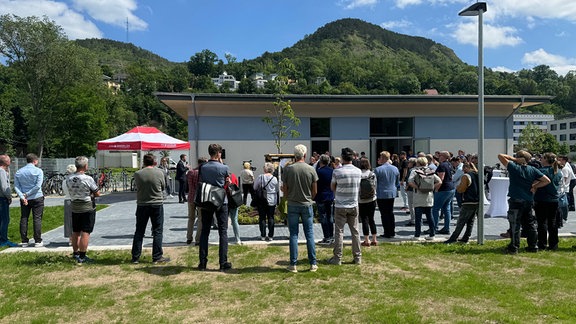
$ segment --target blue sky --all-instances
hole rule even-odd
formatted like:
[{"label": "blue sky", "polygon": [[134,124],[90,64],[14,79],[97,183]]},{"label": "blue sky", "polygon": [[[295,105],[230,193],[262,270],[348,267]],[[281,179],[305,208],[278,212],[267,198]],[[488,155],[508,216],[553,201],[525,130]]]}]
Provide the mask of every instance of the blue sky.
[{"label": "blue sky", "polygon": [[[21,16],[47,16],[61,26],[70,39],[105,38],[132,43],[174,62],[183,62],[204,49],[209,49],[223,59],[228,52],[239,60],[256,58],[266,51],[275,52],[290,46],[329,22],[344,18],[357,18],[399,33],[428,38],[453,49],[458,57],[468,64],[477,66],[477,17],[459,17],[458,12],[475,1],[468,0],[162,0],[0,0],[0,13],[11,13]],[[561,75],[576,69],[576,0],[499,0],[487,1],[488,9],[484,16],[484,52],[485,66],[496,70],[515,71],[543,64],[548,65]]]}]

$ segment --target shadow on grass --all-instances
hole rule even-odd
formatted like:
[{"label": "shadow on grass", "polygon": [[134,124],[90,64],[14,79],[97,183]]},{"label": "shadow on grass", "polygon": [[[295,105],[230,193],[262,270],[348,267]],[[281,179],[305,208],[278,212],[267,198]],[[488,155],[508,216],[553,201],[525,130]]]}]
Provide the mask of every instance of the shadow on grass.
[{"label": "shadow on grass", "polygon": [[145,265],[147,266],[136,268],[135,270],[144,272],[152,275],[156,275],[160,276],[165,277],[173,275],[177,275],[183,272],[189,272],[195,269],[189,267],[178,265]]}]

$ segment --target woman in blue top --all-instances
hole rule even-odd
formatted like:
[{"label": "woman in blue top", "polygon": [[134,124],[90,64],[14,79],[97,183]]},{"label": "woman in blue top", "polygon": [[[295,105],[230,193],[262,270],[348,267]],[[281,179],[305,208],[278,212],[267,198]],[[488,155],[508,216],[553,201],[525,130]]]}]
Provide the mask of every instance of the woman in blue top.
[{"label": "woman in blue top", "polygon": [[324,238],[317,244],[328,244],[332,243],[334,239],[333,237],[334,233],[333,210],[334,194],[330,187],[330,185],[332,178],[333,168],[330,166],[331,162],[330,156],[323,154],[320,157],[316,167],[316,171],[318,176],[317,187],[317,193],[314,199],[316,203],[319,220],[321,224]]}]

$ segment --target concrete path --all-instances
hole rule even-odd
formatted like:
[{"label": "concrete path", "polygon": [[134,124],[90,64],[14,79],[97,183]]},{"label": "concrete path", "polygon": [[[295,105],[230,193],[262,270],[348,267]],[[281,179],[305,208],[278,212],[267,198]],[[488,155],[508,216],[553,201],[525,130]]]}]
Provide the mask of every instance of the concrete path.
[{"label": "concrete path", "polygon": [[[111,205],[109,207],[97,212],[95,229],[91,236],[89,249],[93,250],[112,249],[126,249],[131,247],[135,224],[136,197],[134,192],[120,192],[107,194],[99,198],[98,203]],[[166,199],[164,207],[165,213],[164,236],[163,240],[164,246],[185,246],[187,223],[187,205],[178,203],[177,198]],[[32,251],[47,251],[70,250],[68,239],[63,237],[63,226],[43,234],[44,248],[10,248],[2,251],[6,253],[25,250]],[[405,226],[410,217],[400,210],[403,202],[398,197],[395,201],[396,229],[396,237],[392,239],[378,238],[384,242],[396,242],[409,241],[414,232],[414,227]],[[500,239],[499,234],[506,231],[508,227],[507,219],[503,217],[484,218],[484,231],[486,240]],[[260,240],[259,225],[240,225],[241,240],[245,244],[270,244]],[[288,227],[282,224],[276,224],[273,244],[288,244]],[[576,212],[570,212],[568,222],[560,231],[560,236],[576,236]],[[63,205],[63,197],[46,197],[46,206]],[[314,230],[316,241],[322,240],[322,232],[320,224],[314,224]],[[218,235],[216,230],[212,230],[210,236],[210,244],[218,244]],[[376,211],[375,218],[379,235],[382,231],[380,213]],[[152,239],[148,228],[143,247],[151,247]],[[229,242],[233,245],[235,241],[231,225],[228,229]],[[436,235],[436,241],[441,242],[447,239],[448,235]],[[300,226],[299,241],[306,242]],[[345,240],[350,240],[350,233],[346,226],[345,235]],[[476,240],[477,230],[475,225],[471,239]],[[452,220],[451,230],[455,225],[456,220]],[[17,207],[17,200],[12,204]],[[428,228],[423,226],[423,230]]]}]

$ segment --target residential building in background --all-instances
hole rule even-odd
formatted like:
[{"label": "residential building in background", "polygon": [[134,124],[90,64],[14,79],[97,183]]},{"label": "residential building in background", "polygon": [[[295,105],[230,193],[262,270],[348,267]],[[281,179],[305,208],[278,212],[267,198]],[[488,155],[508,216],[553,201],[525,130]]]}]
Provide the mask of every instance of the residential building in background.
[{"label": "residential building in background", "polygon": [[514,114],[513,117],[513,144],[516,145],[518,144],[518,139],[522,131],[527,125],[531,124],[536,126],[547,133],[549,129],[548,124],[554,121],[554,115],[548,114]]}]

